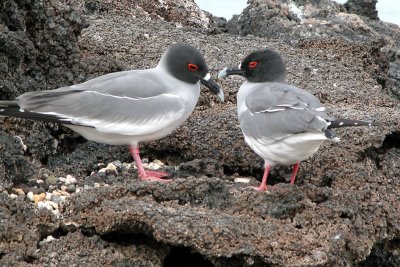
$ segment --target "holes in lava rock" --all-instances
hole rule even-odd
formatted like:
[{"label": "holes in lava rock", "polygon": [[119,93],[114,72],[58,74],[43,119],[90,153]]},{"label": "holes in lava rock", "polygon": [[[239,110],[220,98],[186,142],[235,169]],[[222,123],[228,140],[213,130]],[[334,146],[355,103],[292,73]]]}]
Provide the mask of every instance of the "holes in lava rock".
[{"label": "holes in lava rock", "polygon": [[27,263],[33,264],[38,258],[31,255],[27,255],[25,256],[24,256],[23,260]]},{"label": "holes in lava rock", "polygon": [[361,155],[360,157],[360,161],[364,160],[365,158],[369,158],[375,161],[375,163],[378,169],[382,168],[380,164],[380,159],[379,155],[385,154],[387,151],[393,148],[400,148],[400,132],[393,132],[393,133],[386,135],[381,147],[380,148],[372,147],[367,148]]},{"label": "holes in lava rock", "polygon": [[369,256],[362,262],[357,265],[360,267],[367,267],[384,266],[382,267],[400,266],[400,259],[396,252],[400,245],[400,239],[397,238],[392,240],[381,242],[383,243],[378,243],[374,245]]},{"label": "holes in lava rock", "polygon": [[65,229],[59,228],[51,234],[54,238],[58,239],[62,237],[62,236],[66,236],[68,233],[69,232]]},{"label": "holes in lava rock", "polygon": [[57,150],[59,154],[69,154],[76,149],[76,147],[80,144],[87,142],[87,141],[84,137],[80,136],[75,136],[77,137],[71,137],[59,139],[57,140],[59,141]]},{"label": "holes in lava rock", "polygon": [[201,255],[200,254],[191,252],[188,248],[180,247],[173,247],[171,251],[166,257],[164,260],[164,262],[163,266],[166,267],[213,267],[213,265],[210,261],[206,259]]},{"label": "holes in lava rock", "polygon": [[331,187],[334,179],[334,175],[331,173],[327,173],[323,175],[321,180],[320,185],[322,187]]},{"label": "holes in lava rock", "polygon": [[382,145],[382,149],[389,150],[387,149],[394,148],[400,148],[400,133],[398,132],[393,132],[393,133],[386,135],[386,136]]},{"label": "holes in lava rock", "polygon": [[386,79],[383,77],[377,77],[376,79],[377,83],[381,85],[383,90],[384,89],[386,88]]},{"label": "holes in lava rock", "polygon": [[105,235],[102,235],[101,238],[106,241],[112,243],[116,243],[123,246],[126,246],[138,244],[147,244],[156,242],[153,238],[149,236],[142,233],[135,234],[131,233],[115,232],[110,233]]},{"label": "holes in lava rock", "polygon": [[295,225],[296,230],[297,229],[303,229],[303,226],[301,224],[297,223]]},{"label": "holes in lava rock", "polygon": [[69,231],[65,229],[59,228],[54,231],[49,233],[46,229],[41,229],[40,233],[39,243],[45,239],[49,236],[51,236],[56,239],[58,239],[63,236],[65,236],[67,235]]},{"label": "holes in lava rock", "polygon": [[47,154],[45,157],[41,158],[40,159],[41,164],[43,165],[47,165],[49,157]]},{"label": "holes in lava rock", "polygon": [[340,218],[345,219],[352,219],[354,216],[354,211],[351,209],[343,209],[340,214]]}]

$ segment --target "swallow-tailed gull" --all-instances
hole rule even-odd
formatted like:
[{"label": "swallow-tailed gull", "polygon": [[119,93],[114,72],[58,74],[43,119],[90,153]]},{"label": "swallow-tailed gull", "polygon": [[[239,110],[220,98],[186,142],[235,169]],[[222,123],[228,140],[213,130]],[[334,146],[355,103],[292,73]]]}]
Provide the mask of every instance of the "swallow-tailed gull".
[{"label": "swallow-tailed gull", "polygon": [[142,70],[130,70],[107,74],[76,85],[59,88],[54,90],[30,92],[21,95],[14,101],[0,101],[0,116],[15,117],[61,123],[80,134],[87,139],[96,142],[114,145],[129,145],[129,150],[138,168],[139,176],[142,180],[153,180],[168,181],[160,178],[168,175],[163,173],[144,171],[139,154],[139,143],[163,138],[169,134],[186,120],[193,111],[199,98],[200,90],[200,83],[204,84],[223,101],[224,96],[218,85],[213,80],[208,72],[208,67],[202,55],[196,48],[184,43],[178,43],[169,47],[162,56],[157,66],[153,68]]},{"label": "swallow-tailed gull", "polygon": [[350,126],[371,126],[371,122],[347,119],[336,119],[326,114],[324,108],[316,97],[304,90],[286,83],[286,67],[280,55],[271,49],[266,49],[251,53],[237,66],[223,69],[219,74],[219,78],[234,74],[243,76],[247,79],[240,88],[237,97],[237,111],[241,129],[247,143],[265,162],[265,169],[261,185],[254,189],[261,191],[267,191],[267,178],[271,167],[277,163],[287,165],[294,164],[290,184],[294,184],[300,161],[307,159],[316,152],[321,144],[326,140],[339,141],[339,139],[332,130],[334,128]]}]

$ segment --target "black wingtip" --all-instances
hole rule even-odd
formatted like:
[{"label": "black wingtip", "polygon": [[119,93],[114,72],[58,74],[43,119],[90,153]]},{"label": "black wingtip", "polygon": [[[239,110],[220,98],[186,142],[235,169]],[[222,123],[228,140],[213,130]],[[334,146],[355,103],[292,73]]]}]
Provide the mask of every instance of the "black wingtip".
[{"label": "black wingtip", "polygon": [[13,107],[18,106],[17,101],[11,101],[3,100],[1,101],[0,102],[0,108]]},{"label": "black wingtip", "polygon": [[22,110],[19,106],[5,107],[1,107],[0,105],[0,117],[12,117],[25,119],[29,119],[39,121],[52,122],[66,124],[73,124],[68,120],[64,120],[54,115],[44,114],[26,111]]},{"label": "black wingtip", "polygon": [[329,124],[328,128],[330,129],[335,128],[349,127],[368,126],[378,126],[381,124],[377,122],[362,121],[360,120],[342,119],[336,119],[338,120],[330,121],[329,120]]}]

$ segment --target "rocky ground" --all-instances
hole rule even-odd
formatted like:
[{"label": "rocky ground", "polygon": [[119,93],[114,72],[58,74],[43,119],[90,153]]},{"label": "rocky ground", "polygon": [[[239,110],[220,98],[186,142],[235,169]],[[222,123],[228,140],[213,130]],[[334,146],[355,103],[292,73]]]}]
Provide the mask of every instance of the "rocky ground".
[{"label": "rocky ground", "polygon": [[253,0],[240,16],[226,22],[202,11],[191,1],[137,1],[75,0],[18,1],[6,0],[0,8],[0,99],[11,99],[26,91],[50,89],[83,81],[101,74],[119,70],[154,67],[165,48],[174,42],[187,42],[199,48],[204,53],[214,77],[225,66],[239,63],[248,52],[265,47],[273,48],[283,55],[287,65],[289,82],[310,91],[318,97],[333,116],[380,121],[379,127],[344,129],[337,130],[341,143],[325,143],[314,157],[302,163],[296,186],[287,185],[291,169],[281,166],[274,168],[270,181],[275,189],[265,193],[254,192],[249,186],[258,184],[262,171],[262,161],[244,143],[235,114],[235,95],[243,79],[234,77],[218,81],[226,93],[226,103],[220,103],[206,92],[202,93],[197,109],[188,121],[167,138],[143,146],[142,153],[148,168],[166,170],[173,182],[163,184],[139,181],[127,148],[93,143],[56,124],[6,119],[0,125],[0,264],[7,266],[85,265],[146,266],[400,266],[400,260],[400,70],[400,30],[398,26],[380,22],[371,11],[348,13],[357,9],[351,0],[351,8],[326,1],[293,1]]}]

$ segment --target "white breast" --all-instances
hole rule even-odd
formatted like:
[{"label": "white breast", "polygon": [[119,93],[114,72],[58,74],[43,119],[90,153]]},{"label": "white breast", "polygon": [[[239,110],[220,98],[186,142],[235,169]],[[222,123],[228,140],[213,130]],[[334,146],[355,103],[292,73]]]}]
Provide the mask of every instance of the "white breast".
[{"label": "white breast", "polygon": [[311,132],[305,133],[295,134],[269,144],[262,143],[255,139],[249,138],[245,136],[245,139],[251,148],[271,166],[277,163],[288,165],[304,160],[308,158],[314,154],[318,149],[321,144],[327,139],[323,133],[317,132]]}]

